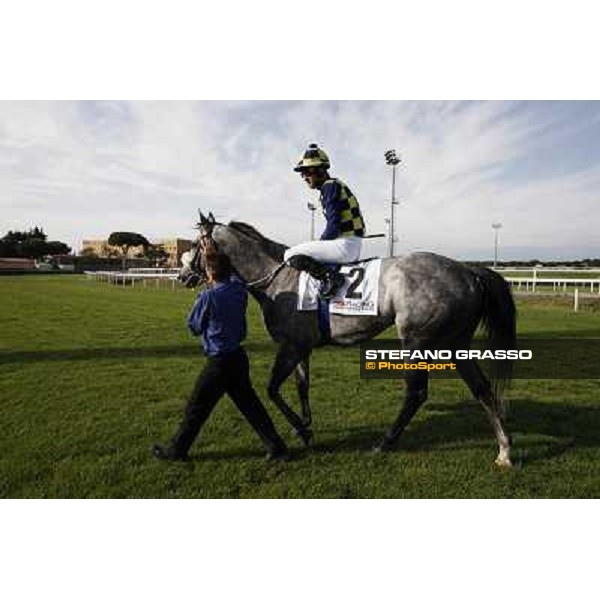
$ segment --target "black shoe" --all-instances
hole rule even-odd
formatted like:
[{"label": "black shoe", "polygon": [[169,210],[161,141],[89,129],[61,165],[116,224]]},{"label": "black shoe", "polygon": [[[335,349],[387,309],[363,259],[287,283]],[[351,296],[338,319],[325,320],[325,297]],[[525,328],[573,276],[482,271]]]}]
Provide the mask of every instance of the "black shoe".
[{"label": "black shoe", "polygon": [[180,453],[175,451],[171,446],[166,446],[162,444],[157,444],[152,445],[152,453],[154,457],[160,460],[177,461],[184,461],[188,458],[187,454]]},{"label": "black shoe", "polygon": [[322,299],[327,300],[333,298],[344,284],[345,282],[345,277],[341,273],[335,272],[337,273],[328,274],[326,278],[322,282],[319,291],[319,295]]},{"label": "black shoe", "polygon": [[290,456],[286,447],[280,447],[273,449],[269,450],[266,455],[266,461],[277,461],[286,462],[290,460]]}]

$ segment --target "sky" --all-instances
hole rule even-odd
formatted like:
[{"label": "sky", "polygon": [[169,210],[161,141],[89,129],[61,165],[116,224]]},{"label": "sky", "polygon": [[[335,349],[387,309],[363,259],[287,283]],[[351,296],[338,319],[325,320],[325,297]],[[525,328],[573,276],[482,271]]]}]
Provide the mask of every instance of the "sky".
[{"label": "sky", "polygon": [[[425,249],[461,259],[491,259],[495,250],[492,223],[500,223],[498,259],[570,259],[600,256],[600,102],[592,101],[350,101],[47,101],[0,101],[0,234],[41,225],[51,239],[61,240],[79,251],[83,239],[106,239],[112,231],[137,231],[152,240],[170,237],[193,238],[198,208],[224,222],[234,219],[249,222],[270,238],[291,245],[310,239],[310,215],[306,202],[319,199],[292,169],[309,143],[316,142],[328,152],[332,163],[331,174],[344,180],[358,197],[369,233],[384,233],[390,208],[391,170],[385,163],[383,152],[394,147],[403,162],[397,167],[396,254]],[[371,240],[363,244],[363,256],[385,254],[385,241]],[[323,230],[324,220],[317,213],[316,232]]]}]

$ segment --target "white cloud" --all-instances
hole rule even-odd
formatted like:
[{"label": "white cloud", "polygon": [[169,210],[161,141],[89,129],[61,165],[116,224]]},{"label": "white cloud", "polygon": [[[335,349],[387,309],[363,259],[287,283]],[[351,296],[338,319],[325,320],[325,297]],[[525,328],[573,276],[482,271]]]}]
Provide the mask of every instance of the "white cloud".
[{"label": "white cloud", "polygon": [[[600,171],[590,154],[598,158],[600,148],[591,141],[600,126],[598,104],[559,103],[555,105],[499,102],[344,102],[105,102],[101,103],[43,102],[0,102],[0,232],[42,224],[50,237],[78,245],[84,237],[106,237],[112,230],[137,230],[150,237],[190,236],[197,207],[214,212],[220,219],[239,218],[253,223],[265,234],[291,245],[309,236],[309,217],[305,203],[313,195],[290,169],[308,142],[320,142],[334,161],[332,173],[344,179],[357,194],[371,232],[385,231],[391,174],[383,159],[383,151],[394,146],[404,160],[397,173],[399,250],[427,249],[452,254],[485,252],[492,240],[491,222],[501,220],[503,246],[540,248],[555,245],[594,248],[598,218],[597,193]],[[567,167],[554,165],[558,146],[566,157],[583,142],[589,146],[587,163],[574,161]],[[372,249],[383,249],[383,244],[370,242]]]}]

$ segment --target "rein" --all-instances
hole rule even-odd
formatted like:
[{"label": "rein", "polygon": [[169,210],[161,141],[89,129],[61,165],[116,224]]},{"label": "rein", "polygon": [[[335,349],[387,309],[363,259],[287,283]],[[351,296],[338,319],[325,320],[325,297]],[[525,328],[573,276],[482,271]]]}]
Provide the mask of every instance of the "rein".
[{"label": "rein", "polygon": [[285,262],[281,262],[278,266],[265,276],[259,279],[252,282],[247,282],[245,287],[252,288],[256,288],[269,285],[286,265]]},{"label": "rein", "polygon": [[[214,239],[209,235],[204,234],[199,236],[199,252],[194,265],[198,273],[201,274],[198,268],[201,256],[213,253],[218,252],[218,247]],[[281,262],[271,271],[268,274],[261,278],[251,282],[245,282],[246,287],[251,289],[263,287],[267,287],[287,264],[285,262]]]}]

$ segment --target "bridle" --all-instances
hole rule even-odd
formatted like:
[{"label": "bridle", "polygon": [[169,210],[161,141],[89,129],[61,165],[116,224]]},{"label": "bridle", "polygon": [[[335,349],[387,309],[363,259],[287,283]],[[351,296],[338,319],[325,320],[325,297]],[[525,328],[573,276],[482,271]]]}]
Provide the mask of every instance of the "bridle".
[{"label": "bridle", "polygon": [[207,282],[208,278],[205,267],[206,257],[212,253],[216,253],[218,249],[216,241],[212,237],[212,232],[215,222],[211,212],[207,219],[199,210],[200,221],[194,226],[199,232],[196,240],[192,245],[191,254],[184,264],[178,278],[187,288],[194,288]]},{"label": "bridle", "polygon": [[[195,227],[199,232],[196,242],[193,246],[193,252],[188,267],[191,271],[180,277],[186,287],[192,288],[207,282],[208,278],[205,267],[206,257],[210,255],[218,252],[218,245],[212,236],[213,229],[217,223],[211,212],[206,218],[199,209],[199,214],[200,220]],[[286,265],[286,262],[280,262],[275,268],[262,278],[251,282],[245,282],[246,288],[255,289],[268,286]]]}]

